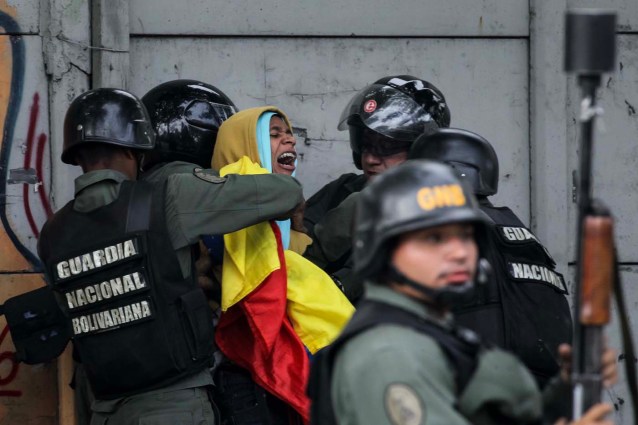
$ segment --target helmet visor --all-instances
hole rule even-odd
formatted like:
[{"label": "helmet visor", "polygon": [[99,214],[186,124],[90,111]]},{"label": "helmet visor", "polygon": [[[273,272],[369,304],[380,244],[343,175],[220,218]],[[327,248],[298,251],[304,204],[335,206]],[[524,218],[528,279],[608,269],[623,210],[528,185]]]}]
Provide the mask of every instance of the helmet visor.
[{"label": "helmet visor", "polygon": [[437,127],[431,115],[412,98],[401,91],[385,85],[372,84],[353,97],[342,113],[339,121],[338,130],[345,130],[351,125],[361,123],[368,128],[387,137],[397,140],[411,142],[429,128]]},{"label": "helmet visor", "polygon": [[411,142],[394,139],[361,127],[353,125],[349,126],[350,136],[350,144],[353,152],[360,155],[366,152],[378,157],[386,157],[410,150]]}]

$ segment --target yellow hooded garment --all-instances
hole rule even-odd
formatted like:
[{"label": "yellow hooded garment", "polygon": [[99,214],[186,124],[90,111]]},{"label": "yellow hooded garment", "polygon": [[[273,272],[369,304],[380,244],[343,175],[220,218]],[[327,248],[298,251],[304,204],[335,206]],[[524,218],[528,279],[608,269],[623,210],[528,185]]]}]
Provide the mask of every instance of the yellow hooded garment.
[{"label": "yellow hooded garment", "polygon": [[[354,311],[353,307],[327,274],[294,250],[301,245],[305,249],[306,243],[299,243],[306,235],[292,230],[291,234],[290,249],[284,251],[287,274],[287,311],[296,333],[308,349],[313,353],[332,342],[338,335]],[[222,271],[222,312],[226,310],[243,299],[263,282],[270,273],[282,267],[277,254],[277,242],[269,223],[261,223],[224,236],[224,257]],[[257,144],[256,128],[259,117],[266,112],[274,112],[282,117],[288,126],[292,127],[286,115],[277,108],[268,106],[243,110],[229,118],[220,126],[212,161],[212,168],[220,170],[220,175],[233,174],[261,174],[269,172],[261,167]]]}]

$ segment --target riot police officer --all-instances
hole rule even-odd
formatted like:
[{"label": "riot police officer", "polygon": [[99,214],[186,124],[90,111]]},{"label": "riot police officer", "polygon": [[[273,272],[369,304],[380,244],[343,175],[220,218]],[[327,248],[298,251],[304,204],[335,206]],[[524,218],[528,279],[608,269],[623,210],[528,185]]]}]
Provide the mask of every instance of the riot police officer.
[{"label": "riot police officer", "polygon": [[191,247],[202,234],[231,232],[263,221],[284,216],[302,201],[301,186],[291,177],[277,175],[220,177],[211,170],[191,166],[153,181],[138,181],[137,176],[142,156],[153,149],[155,141],[148,113],[139,99],[126,91],[115,89],[99,89],[86,92],[73,101],[66,114],[62,162],[81,166],[84,173],[75,180],[75,198],[44,224],[38,246],[40,256],[46,266],[46,275],[71,321],[75,354],[83,364],[96,400],[93,404],[92,424],[136,424],[146,421],[161,424],[188,423],[215,424],[213,407],[208,398],[212,381],[208,368],[212,360],[213,338],[212,313],[193,275],[194,261]]},{"label": "riot police officer", "polygon": [[[141,176],[142,180],[158,181],[171,174],[183,171],[190,173],[195,163],[203,168],[209,168],[220,125],[227,119],[236,113],[237,109],[232,101],[224,92],[212,85],[198,80],[180,79],[162,83],[150,90],[142,97],[142,101],[149,112],[151,123],[155,133],[156,147],[145,155],[142,164],[144,172]],[[219,306],[221,288],[219,282],[215,281],[210,271],[212,267],[206,247],[200,243],[200,254],[196,264],[200,286],[205,290],[212,308]]]},{"label": "riot police officer", "polygon": [[363,174],[348,173],[329,183],[307,200],[303,223],[313,239],[313,245],[308,249],[306,256],[333,277],[336,283],[342,287],[350,300],[354,303],[361,295],[362,289],[358,280],[353,278],[351,267],[350,232],[356,195],[353,199],[346,199],[361,190],[370,179],[388,169],[405,161],[411,144],[422,132],[429,133],[440,127],[448,127],[450,122],[450,111],[442,92],[431,83],[409,75],[383,77],[357,93],[343,110],[338,125],[339,130],[348,130],[354,164]]},{"label": "riot police officer", "polygon": [[409,75],[398,75],[381,78],[357,93],[344,109],[339,120],[338,129],[342,131],[348,130],[354,165],[364,174],[347,173],[326,185],[307,201],[304,222],[307,229],[312,235],[314,226],[326,212],[337,206],[352,193],[362,190],[368,179],[390,167],[406,160],[410,145],[421,133],[441,127],[448,127],[450,123],[450,111],[442,92],[429,82]]},{"label": "riot police officer", "polygon": [[542,388],[559,369],[557,360],[559,344],[571,341],[572,322],[569,307],[566,297],[567,290],[563,276],[555,270],[555,263],[547,250],[536,237],[508,207],[495,207],[487,197],[497,194],[499,171],[498,158],[491,144],[478,134],[465,130],[448,128],[418,138],[413,145],[409,155],[412,159],[428,159],[442,161],[453,167],[462,178],[470,185],[479,202],[479,206],[489,219],[487,247],[485,255],[494,268],[493,279],[478,292],[473,300],[455,309],[455,314],[459,323],[479,333],[483,339],[515,353],[531,371]]},{"label": "riot police officer", "polygon": [[[210,164],[219,129],[222,123],[236,112],[234,104],[219,88],[203,82],[191,80],[176,80],[163,83],[153,88],[143,96],[142,100],[149,112],[156,135],[156,146],[150,158],[145,159],[145,172],[141,178],[145,180],[156,180],[162,176],[176,172],[185,167],[192,169],[191,161],[205,168]],[[254,382],[249,372],[226,359],[219,350],[215,350],[214,356],[216,361],[212,372],[215,379],[214,400],[219,410],[221,425],[267,423],[272,425],[289,423],[292,411],[287,405]],[[196,264],[199,282],[206,293],[218,319],[221,309],[221,267],[223,256],[223,235],[201,235],[207,247],[200,243],[200,253]]]},{"label": "riot police officer", "polygon": [[[543,401],[531,375],[515,357],[498,349],[484,348],[475,333],[456,326],[450,308],[472,296],[475,283],[487,280],[482,243],[487,222],[471,192],[447,165],[429,161],[408,161],[377,178],[360,193],[355,226],[354,255],[355,271],[366,280],[367,291],[355,314],[338,339],[315,357],[309,390],[312,401],[311,424],[381,425],[464,424],[524,424],[539,423],[544,409],[555,403],[561,404],[568,399],[568,389],[561,380]],[[599,423],[612,408],[608,405],[596,405],[579,424]],[[606,353],[604,376],[608,383],[614,380],[616,372],[612,353]]]}]

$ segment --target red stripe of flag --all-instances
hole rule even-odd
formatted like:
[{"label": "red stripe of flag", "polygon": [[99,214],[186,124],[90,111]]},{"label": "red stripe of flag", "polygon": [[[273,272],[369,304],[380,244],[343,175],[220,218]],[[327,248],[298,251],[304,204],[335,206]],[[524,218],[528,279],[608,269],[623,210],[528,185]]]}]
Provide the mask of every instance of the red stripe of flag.
[{"label": "red stripe of flag", "polygon": [[280,232],[276,224],[271,223],[277,242],[277,247],[281,268],[273,272],[252,292],[241,301],[230,308],[222,315],[216,330],[216,343],[225,356],[240,366],[250,371],[253,380],[269,392],[284,401],[298,412],[307,424],[309,416],[309,401],[306,395],[306,387],[309,370],[309,360],[305,347],[295,332],[286,313],[287,294],[287,282],[285,262]]}]

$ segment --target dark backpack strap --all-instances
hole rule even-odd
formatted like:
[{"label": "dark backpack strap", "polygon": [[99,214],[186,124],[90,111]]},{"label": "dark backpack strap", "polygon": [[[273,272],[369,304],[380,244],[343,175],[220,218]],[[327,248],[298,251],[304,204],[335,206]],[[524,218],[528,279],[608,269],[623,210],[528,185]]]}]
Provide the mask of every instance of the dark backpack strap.
[{"label": "dark backpack strap", "polygon": [[149,229],[151,208],[152,204],[152,194],[153,186],[147,182],[141,181],[135,181],[132,185],[127,215],[126,228],[126,233],[130,233],[140,231],[145,231]]}]

